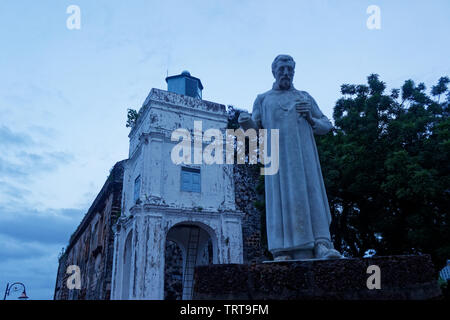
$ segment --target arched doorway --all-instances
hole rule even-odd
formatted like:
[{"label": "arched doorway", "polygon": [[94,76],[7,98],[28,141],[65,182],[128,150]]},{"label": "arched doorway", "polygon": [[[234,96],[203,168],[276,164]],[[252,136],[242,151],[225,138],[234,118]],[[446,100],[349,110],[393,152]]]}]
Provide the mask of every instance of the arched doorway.
[{"label": "arched doorway", "polygon": [[130,284],[131,263],[132,257],[132,232],[129,232],[129,233],[126,239],[124,247],[122,279],[122,300],[129,300]]},{"label": "arched doorway", "polygon": [[167,240],[165,247],[165,258],[164,281],[164,300],[182,300],[183,278],[183,252],[179,246],[176,242],[171,240]]},{"label": "arched doorway", "polygon": [[211,264],[215,261],[215,236],[211,237],[211,231],[207,227],[199,223],[181,223],[172,227],[167,234],[166,240],[165,263],[165,274],[164,295],[165,299],[178,299],[187,300],[192,299],[194,280],[194,268],[197,266]]}]

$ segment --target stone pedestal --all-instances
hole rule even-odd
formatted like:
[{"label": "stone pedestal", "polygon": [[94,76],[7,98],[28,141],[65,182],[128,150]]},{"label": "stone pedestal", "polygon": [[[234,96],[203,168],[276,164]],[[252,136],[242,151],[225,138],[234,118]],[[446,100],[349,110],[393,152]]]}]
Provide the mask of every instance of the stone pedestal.
[{"label": "stone pedestal", "polygon": [[[429,255],[411,256],[393,256],[366,258],[357,258],[333,260],[317,260],[273,262],[249,265],[236,264],[200,266],[196,268],[195,279],[194,299],[201,300],[205,299],[236,300],[298,300],[302,299],[325,300],[392,300],[439,299],[441,292],[438,286],[437,277]],[[380,269],[380,279],[381,289],[368,289],[367,280],[374,273],[367,270],[370,265],[377,265]]]}]

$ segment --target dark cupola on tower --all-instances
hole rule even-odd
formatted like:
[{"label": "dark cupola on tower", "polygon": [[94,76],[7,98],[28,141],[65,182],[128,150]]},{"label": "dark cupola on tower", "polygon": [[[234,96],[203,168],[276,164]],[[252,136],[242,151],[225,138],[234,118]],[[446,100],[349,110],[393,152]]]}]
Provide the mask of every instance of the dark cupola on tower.
[{"label": "dark cupola on tower", "polygon": [[198,78],[191,76],[188,71],[183,71],[181,74],[172,76],[165,78],[168,85],[168,91],[193,97],[198,99],[202,99],[202,94],[203,86],[201,82]]}]

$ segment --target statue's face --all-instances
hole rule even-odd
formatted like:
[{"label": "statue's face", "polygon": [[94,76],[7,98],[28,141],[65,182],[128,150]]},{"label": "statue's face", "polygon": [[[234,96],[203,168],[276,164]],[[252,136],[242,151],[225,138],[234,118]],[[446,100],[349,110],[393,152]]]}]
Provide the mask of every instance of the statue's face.
[{"label": "statue's face", "polygon": [[293,81],[295,71],[294,70],[295,67],[293,62],[291,61],[282,61],[278,62],[274,71],[274,76],[278,85],[278,87],[282,90],[286,90],[290,89],[291,86]]}]

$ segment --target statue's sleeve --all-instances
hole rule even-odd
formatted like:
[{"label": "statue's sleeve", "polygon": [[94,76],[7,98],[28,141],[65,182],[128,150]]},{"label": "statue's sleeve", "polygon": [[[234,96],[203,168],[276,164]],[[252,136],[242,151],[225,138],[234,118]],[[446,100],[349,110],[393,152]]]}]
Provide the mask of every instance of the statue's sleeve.
[{"label": "statue's sleeve", "polygon": [[243,130],[253,129],[257,130],[262,128],[261,115],[261,99],[259,95],[258,95],[254,103],[252,114],[250,118],[247,119],[249,120],[242,121],[238,119],[239,124]]},{"label": "statue's sleeve", "polygon": [[315,125],[313,126],[312,127],[314,134],[321,135],[327,134],[333,127],[333,126],[330,120],[322,113],[317,104],[315,100],[309,95],[310,101],[311,99],[312,108],[311,112],[314,119]]},{"label": "statue's sleeve", "polygon": [[261,113],[262,105],[261,107],[262,100],[261,95],[258,95],[256,99],[255,100],[253,107],[252,116],[253,121],[256,127],[256,129],[260,129],[262,128],[262,124],[261,117],[262,119]]}]

